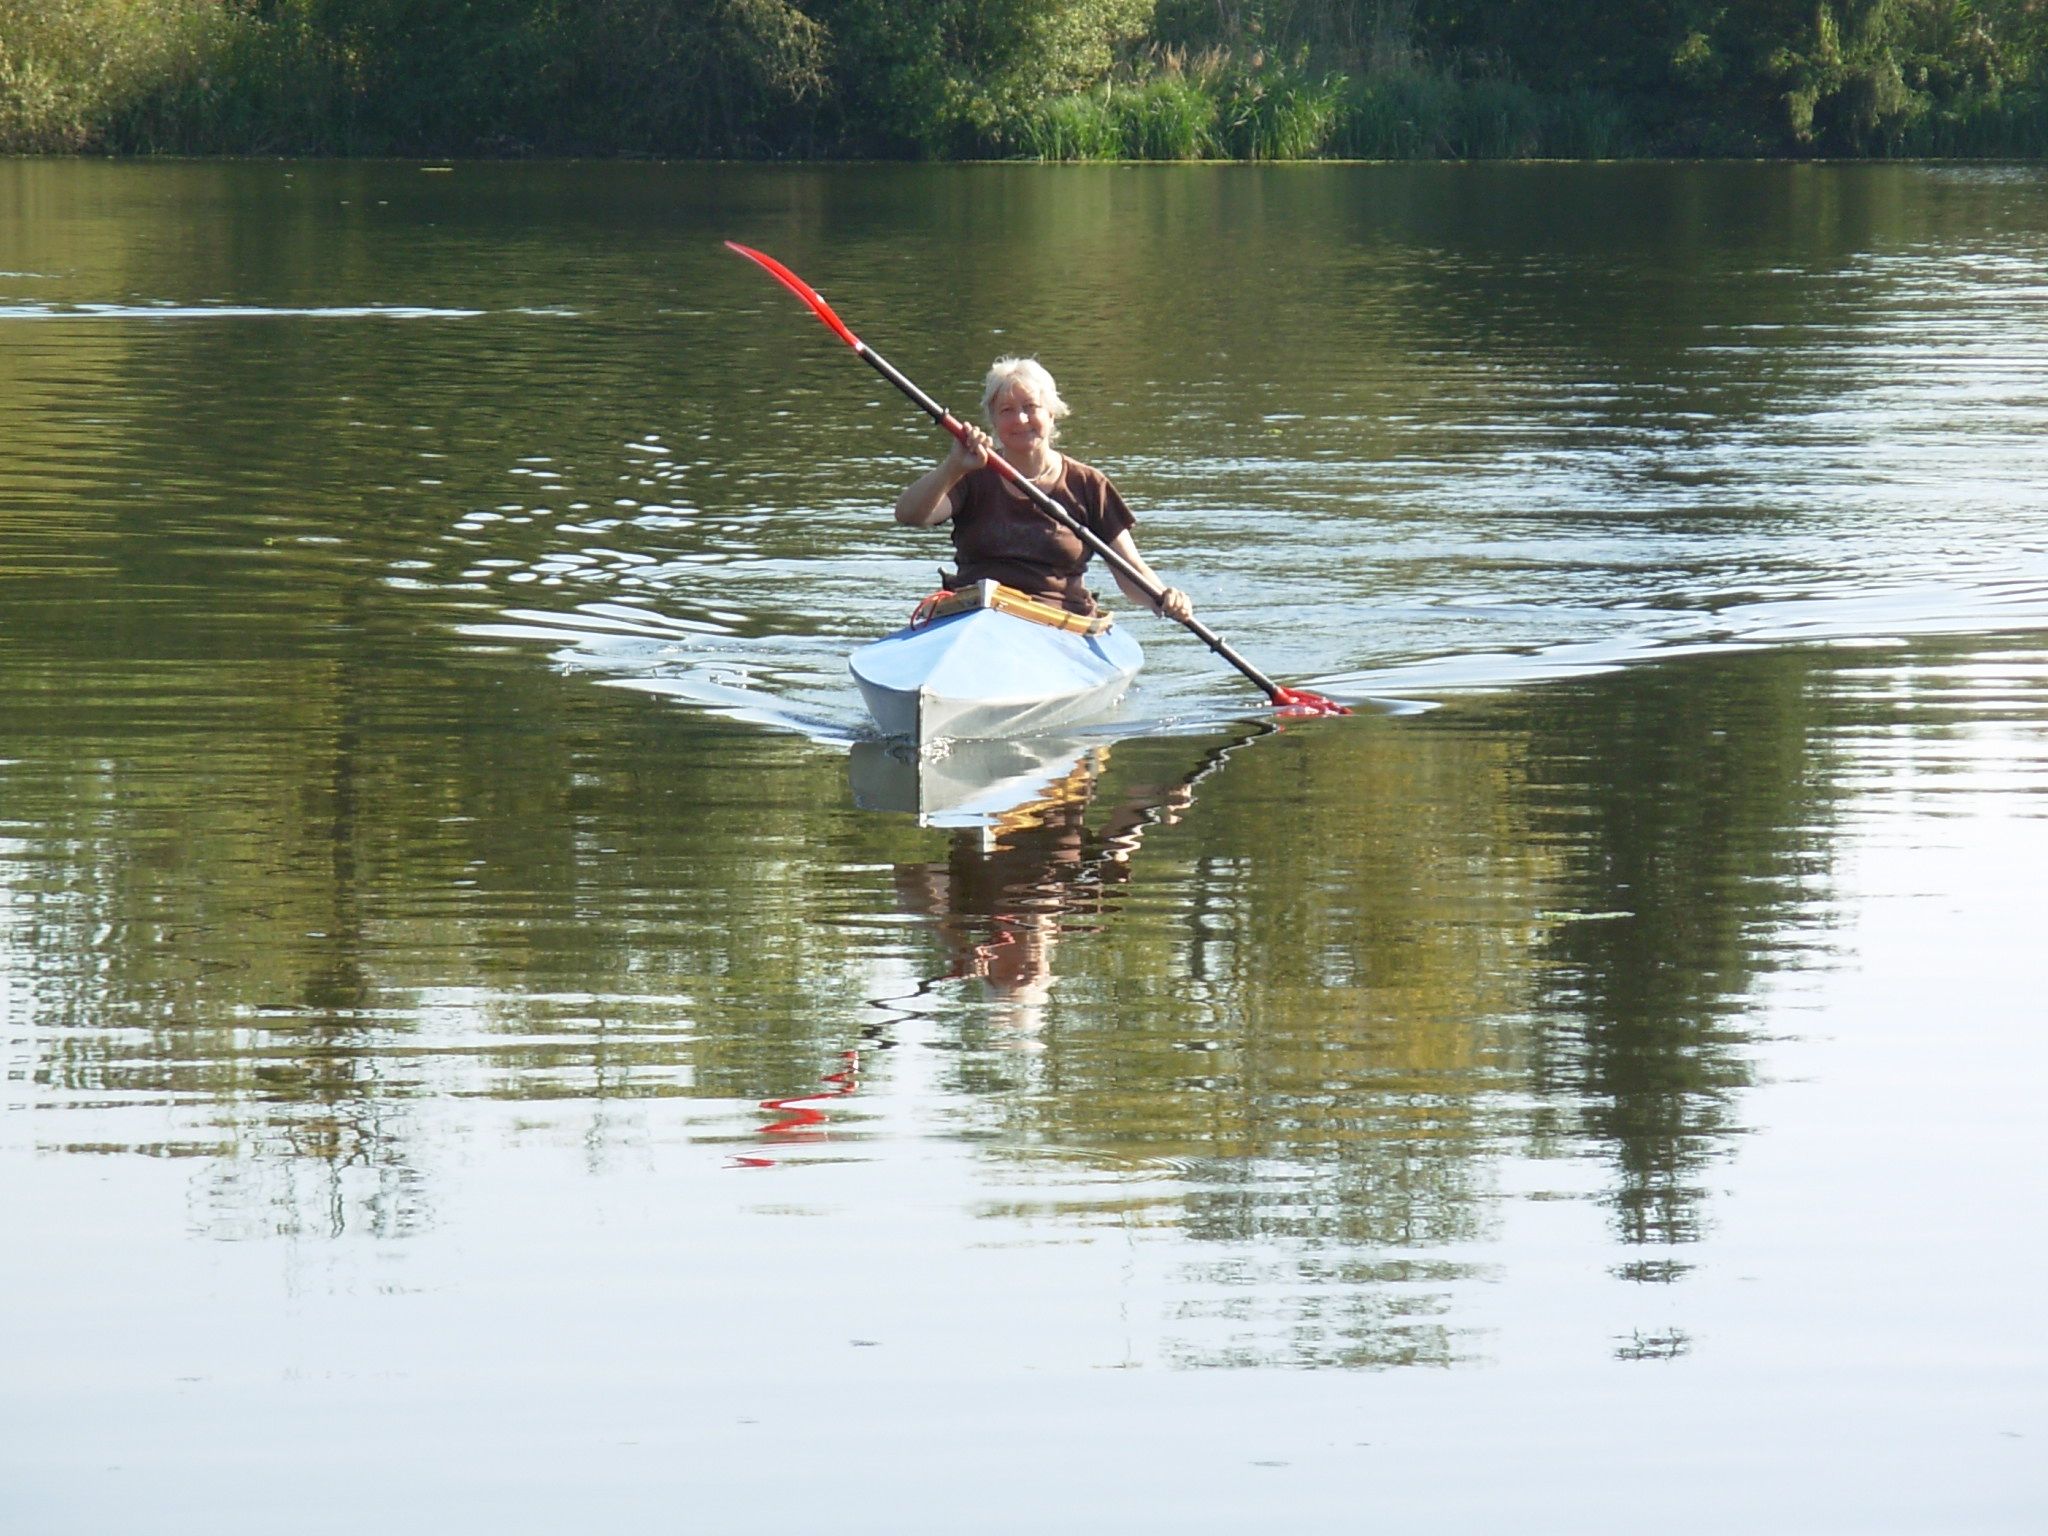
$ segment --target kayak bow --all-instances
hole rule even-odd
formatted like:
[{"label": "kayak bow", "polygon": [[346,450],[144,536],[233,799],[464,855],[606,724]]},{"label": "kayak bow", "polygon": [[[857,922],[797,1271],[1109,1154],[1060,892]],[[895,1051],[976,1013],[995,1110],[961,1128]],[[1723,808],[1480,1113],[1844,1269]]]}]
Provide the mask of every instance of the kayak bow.
[{"label": "kayak bow", "polygon": [[1020,612],[1043,607],[986,581],[952,596],[929,622],[912,624],[855,651],[848,664],[882,733],[924,746],[940,740],[1014,739],[1038,735],[1104,713],[1124,692],[1144,661],[1140,644],[1111,623],[1059,625]]}]

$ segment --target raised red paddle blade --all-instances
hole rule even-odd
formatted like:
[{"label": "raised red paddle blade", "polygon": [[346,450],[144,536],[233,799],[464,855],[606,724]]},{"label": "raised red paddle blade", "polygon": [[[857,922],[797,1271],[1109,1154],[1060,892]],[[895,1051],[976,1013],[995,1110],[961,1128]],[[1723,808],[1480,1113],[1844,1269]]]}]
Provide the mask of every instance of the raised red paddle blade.
[{"label": "raised red paddle blade", "polygon": [[802,299],[827,326],[856,351],[866,350],[859,339],[840,319],[821,296],[785,265],[762,252],[732,241],[725,241],[728,248],[759,265],[781,284]]},{"label": "raised red paddle blade", "polygon": [[1350,715],[1353,710],[1333,700],[1311,691],[1280,686],[1273,691],[1272,702],[1284,716],[1299,718]]}]

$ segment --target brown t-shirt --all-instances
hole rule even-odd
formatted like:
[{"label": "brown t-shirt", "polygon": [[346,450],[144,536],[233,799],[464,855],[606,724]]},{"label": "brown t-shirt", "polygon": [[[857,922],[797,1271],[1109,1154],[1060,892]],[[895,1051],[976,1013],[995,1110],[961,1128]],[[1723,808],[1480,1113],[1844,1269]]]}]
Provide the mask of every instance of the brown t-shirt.
[{"label": "brown t-shirt", "polygon": [[[984,465],[959,481],[948,495],[953,507],[950,532],[960,562],[956,586],[992,579],[1080,614],[1093,614],[1097,607],[1082,578],[1092,551],[1073,533],[1055,523],[1030,500],[1011,494],[998,470]],[[1109,479],[1099,471],[1064,455],[1058,479],[1042,487],[1085,527],[1109,544],[1137,521]]]}]

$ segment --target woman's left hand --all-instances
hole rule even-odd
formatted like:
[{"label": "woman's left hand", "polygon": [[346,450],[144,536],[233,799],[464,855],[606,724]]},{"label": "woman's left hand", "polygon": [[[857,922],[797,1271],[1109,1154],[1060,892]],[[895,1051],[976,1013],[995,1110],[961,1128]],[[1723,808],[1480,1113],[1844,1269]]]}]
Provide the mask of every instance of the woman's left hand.
[{"label": "woman's left hand", "polygon": [[1180,621],[1185,621],[1193,617],[1194,605],[1186,593],[1177,588],[1168,587],[1164,590],[1158,609],[1161,615]]}]

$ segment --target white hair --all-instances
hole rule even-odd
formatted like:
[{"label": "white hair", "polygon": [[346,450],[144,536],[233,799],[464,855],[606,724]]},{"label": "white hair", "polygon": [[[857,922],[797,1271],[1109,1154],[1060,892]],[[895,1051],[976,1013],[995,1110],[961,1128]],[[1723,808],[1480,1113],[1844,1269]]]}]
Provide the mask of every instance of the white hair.
[{"label": "white hair", "polygon": [[1044,408],[1051,423],[1046,434],[1048,443],[1057,437],[1057,422],[1069,413],[1069,407],[1059,393],[1052,375],[1036,359],[1005,356],[994,361],[985,378],[982,401],[985,418],[992,430],[995,425],[994,413],[997,400],[1004,391],[1017,384],[1028,386]]}]

